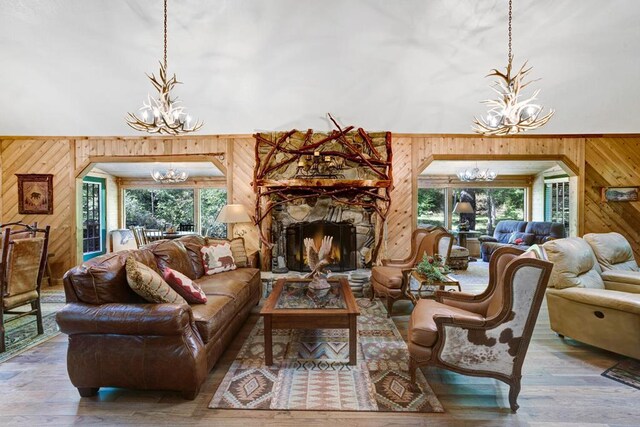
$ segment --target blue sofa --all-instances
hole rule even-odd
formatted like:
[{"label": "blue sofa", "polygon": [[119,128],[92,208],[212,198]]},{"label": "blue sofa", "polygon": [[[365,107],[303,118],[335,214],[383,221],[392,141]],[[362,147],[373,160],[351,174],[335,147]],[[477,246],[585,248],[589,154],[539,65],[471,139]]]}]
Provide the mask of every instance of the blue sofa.
[{"label": "blue sofa", "polygon": [[565,237],[565,229],[563,224],[550,222],[545,222],[509,220],[503,220],[498,223],[494,231],[493,236],[480,236],[479,239],[481,243],[481,253],[483,261],[489,262],[492,254],[497,248],[504,246],[513,246],[525,250],[535,244],[542,244],[548,241]]}]

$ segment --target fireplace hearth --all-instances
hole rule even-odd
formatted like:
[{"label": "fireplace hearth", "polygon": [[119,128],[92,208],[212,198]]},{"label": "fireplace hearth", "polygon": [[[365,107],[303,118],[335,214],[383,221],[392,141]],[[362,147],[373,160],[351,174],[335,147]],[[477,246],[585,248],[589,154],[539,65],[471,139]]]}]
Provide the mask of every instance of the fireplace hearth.
[{"label": "fireplace hearth", "polygon": [[306,254],[304,243],[304,238],[313,238],[317,246],[319,246],[323,236],[333,236],[332,253],[333,263],[328,266],[328,269],[333,272],[343,272],[357,269],[357,255],[356,228],[351,222],[333,222],[321,220],[320,221],[304,222],[299,222],[289,225],[286,229],[286,242],[287,268],[296,271],[310,271],[305,261]]}]

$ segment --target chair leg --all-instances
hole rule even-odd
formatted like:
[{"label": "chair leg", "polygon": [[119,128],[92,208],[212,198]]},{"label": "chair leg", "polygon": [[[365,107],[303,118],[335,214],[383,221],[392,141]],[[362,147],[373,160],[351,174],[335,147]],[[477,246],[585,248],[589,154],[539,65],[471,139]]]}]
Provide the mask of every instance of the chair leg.
[{"label": "chair leg", "polygon": [[33,310],[36,310],[36,318],[37,328],[38,334],[43,334],[44,332],[43,327],[42,312],[40,300],[39,298],[38,300],[31,302],[31,306]]},{"label": "chair leg", "polygon": [[371,282],[370,287],[370,301],[372,301],[374,300],[376,295],[375,292],[375,288],[373,284],[373,282]]},{"label": "chair leg", "polygon": [[395,299],[394,299],[389,296],[386,297],[387,313],[387,318],[390,318],[391,316],[393,306],[395,302]]},{"label": "chair leg", "polygon": [[5,337],[5,331],[2,306],[1,308],[0,306],[0,353],[2,353],[6,351]]},{"label": "chair leg", "polygon": [[514,381],[510,384],[509,397],[509,401],[512,412],[516,413],[519,407],[517,403],[517,398],[521,389],[521,380],[522,379],[518,378],[513,380]]}]

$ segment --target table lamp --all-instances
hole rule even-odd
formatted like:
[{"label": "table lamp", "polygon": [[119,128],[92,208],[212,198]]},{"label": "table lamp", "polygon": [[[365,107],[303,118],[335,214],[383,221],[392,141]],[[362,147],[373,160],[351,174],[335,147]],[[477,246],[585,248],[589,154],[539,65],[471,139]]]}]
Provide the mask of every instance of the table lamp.
[{"label": "table lamp", "polygon": [[[233,225],[240,223],[246,223],[253,222],[247,211],[244,205],[240,204],[227,204],[222,208],[217,217],[216,221]],[[246,230],[242,230],[242,232],[236,233],[232,233],[232,236],[237,235],[241,237],[246,234]]]},{"label": "table lamp", "polygon": [[[453,212],[460,214],[473,214],[474,210],[470,202],[457,202],[454,208]],[[469,231],[469,221],[461,219],[458,228],[461,231]]]}]

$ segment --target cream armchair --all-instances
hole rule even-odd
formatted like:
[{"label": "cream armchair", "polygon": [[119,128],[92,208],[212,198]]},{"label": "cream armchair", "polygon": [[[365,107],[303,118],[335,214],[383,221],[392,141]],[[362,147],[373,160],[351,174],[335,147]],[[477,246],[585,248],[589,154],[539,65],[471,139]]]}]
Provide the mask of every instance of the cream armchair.
[{"label": "cream armchair", "polygon": [[[640,324],[640,273],[631,271],[603,270],[591,246],[586,239],[576,238],[566,238],[545,243],[543,247],[549,260],[555,265],[552,273],[547,296],[551,328],[562,338],[566,336],[585,343],[634,358],[640,358],[640,334],[637,329]],[[608,256],[616,252],[609,247],[601,246],[600,256],[607,256],[610,261],[618,258]],[[601,243],[610,239],[605,237],[604,239],[589,239]]]}]

